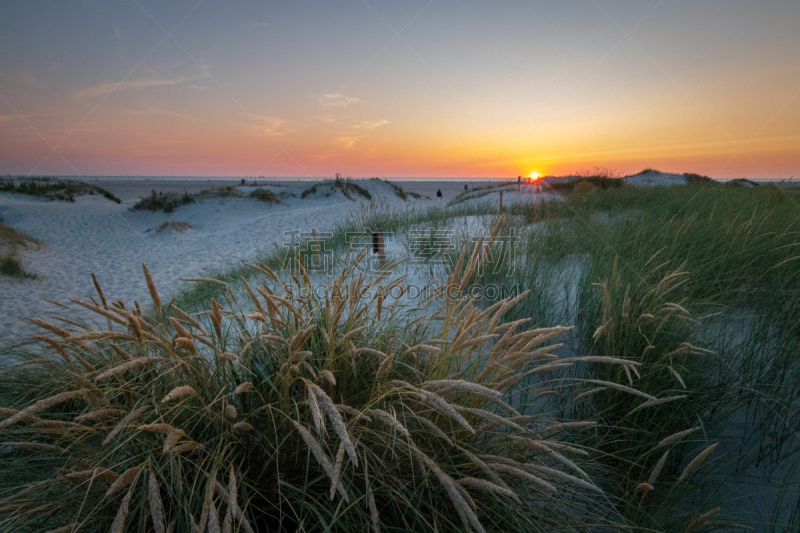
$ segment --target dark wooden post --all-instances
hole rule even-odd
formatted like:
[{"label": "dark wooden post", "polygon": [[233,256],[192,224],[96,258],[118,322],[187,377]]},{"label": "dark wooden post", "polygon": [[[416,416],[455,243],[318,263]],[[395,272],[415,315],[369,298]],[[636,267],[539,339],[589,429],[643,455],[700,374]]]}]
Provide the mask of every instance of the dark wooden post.
[{"label": "dark wooden post", "polygon": [[378,255],[379,261],[383,262],[386,258],[385,249],[385,245],[383,231],[379,229],[372,233],[372,237],[373,253]]},{"label": "dark wooden post", "polygon": [[500,191],[500,201],[499,199],[500,205],[501,210],[503,206],[503,191]]}]

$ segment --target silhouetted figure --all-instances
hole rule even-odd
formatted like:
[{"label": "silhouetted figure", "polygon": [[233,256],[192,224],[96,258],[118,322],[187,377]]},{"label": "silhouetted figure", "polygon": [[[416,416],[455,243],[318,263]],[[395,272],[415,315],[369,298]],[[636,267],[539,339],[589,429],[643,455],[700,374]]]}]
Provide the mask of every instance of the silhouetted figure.
[{"label": "silhouetted figure", "polygon": [[437,198],[437,202],[441,202],[442,200],[443,195],[441,189],[438,189],[436,194]]}]

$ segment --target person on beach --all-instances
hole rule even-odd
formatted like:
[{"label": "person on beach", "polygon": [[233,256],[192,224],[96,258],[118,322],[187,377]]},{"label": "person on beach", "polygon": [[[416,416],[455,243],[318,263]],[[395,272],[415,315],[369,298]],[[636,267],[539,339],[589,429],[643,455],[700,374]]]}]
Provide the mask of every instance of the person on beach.
[{"label": "person on beach", "polygon": [[437,202],[441,202],[443,197],[441,189],[438,189],[436,194],[437,198]]}]

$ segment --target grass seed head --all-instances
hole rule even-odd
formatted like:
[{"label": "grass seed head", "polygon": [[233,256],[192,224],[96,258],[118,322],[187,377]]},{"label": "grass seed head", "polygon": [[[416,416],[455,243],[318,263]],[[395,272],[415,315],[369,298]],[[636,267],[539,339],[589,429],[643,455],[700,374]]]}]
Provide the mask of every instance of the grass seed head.
[{"label": "grass seed head", "polygon": [[148,474],[148,489],[147,494],[150,511],[150,515],[153,522],[154,531],[157,533],[165,533],[165,518],[163,504],[158,484],[152,471]]},{"label": "grass seed head", "polygon": [[123,533],[125,528],[125,521],[129,511],[129,507],[132,496],[132,490],[129,490],[126,494],[121,503],[114,520],[110,529],[110,533]]},{"label": "grass seed head", "polygon": [[176,387],[169,392],[165,397],[161,399],[160,403],[166,403],[170,401],[184,398],[196,395],[195,389],[190,386],[186,385]]},{"label": "grass seed head", "polygon": [[135,480],[141,470],[138,466],[129,468],[115,480],[109,488],[105,495],[105,498],[109,498],[117,492],[124,489]]}]

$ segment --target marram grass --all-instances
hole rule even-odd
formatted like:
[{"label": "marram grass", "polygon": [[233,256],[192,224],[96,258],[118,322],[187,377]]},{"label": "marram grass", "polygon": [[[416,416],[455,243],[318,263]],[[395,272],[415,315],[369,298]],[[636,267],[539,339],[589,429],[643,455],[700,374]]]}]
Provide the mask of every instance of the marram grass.
[{"label": "marram grass", "polygon": [[[388,273],[370,280],[355,272],[356,261],[322,292],[315,290],[302,264],[281,276],[262,266],[263,278],[244,282],[248,299],[240,302],[232,291],[201,313],[187,314],[173,304],[165,306],[145,266],[144,272],[156,312],[151,316],[107,302],[98,286],[102,303],[74,302],[96,313],[101,329],[31,320],[41,330],[23,362],[3,372],[0,460],[3,469],[0,531],[211,531],[578,531],[591,524],[614,523],[613,505],[593,477],[592,451],[570,445],[571,432],[594,427],[592,421],[561,420],[540,395],[521,403],[518,386],[524,377],[581,361],[633,368],[640,364],[629,359],[598,356],[557,360],[551,340],[570,329],[561,326],[527,329],[525,320],[508,323],[501,320],[525,295],[482,308],[463,294],[484,255],[480,241],[469,257],[465,248],[444,286],[425,301],[403,305],[404,280],[387,283]],[[393,284],[401,296],[389,302],[375,287]],[[598,379],[597,383],[637,397],[641,391]]]}]

